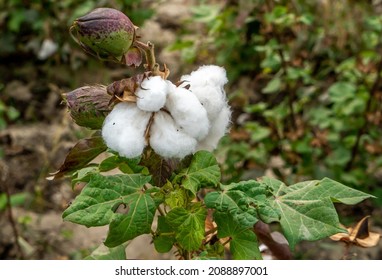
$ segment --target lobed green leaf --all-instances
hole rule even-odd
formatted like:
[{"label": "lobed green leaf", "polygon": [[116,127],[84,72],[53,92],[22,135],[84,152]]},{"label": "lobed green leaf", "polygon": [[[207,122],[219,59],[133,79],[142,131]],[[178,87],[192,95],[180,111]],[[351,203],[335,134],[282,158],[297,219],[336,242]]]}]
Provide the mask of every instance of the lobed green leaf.
[{"label": "lobed green leaf", "polygon": [[199,249],[201,245],[204,238],[205,228],[205,222],[207,211],[200,203],[196,203],[191,206],[191,209],[187,209],[179,207],[173,209],[168,213],[166,217],[166,221],[176,233],[175,237],[178,243],[186,250],[191,251]]},{"label": "lobed green leaf", "polygon": [[229,237],[231,238],[230,245],[230,249],[234,259],[262,259],[259,249],[256,235],[251,227],[244,226],[236,220],[233,216],[226,213],[218,211],[214,213],[214,219],[218,227],[218,238],[224,238]]},{"label": "lobed green leaf", "polygon": [[205,187],[215,187],[219,183],[221,176],[220,169],[216,160],[214,156],[210,152],[204,151],[199,151],[194,155],[188,168],[181,170],[174,178],[173,182],[179,182],[185,188],[191,191],[194,195],[198,192],[200,188]]},{"label": "lobed green leaf", "polygon": [[[64,211],[63,216],[64,220],[88,226],[100,226],[105,225],[111,222],[112,218],[116,215],[115,210],[122,204],[128,205],[134,203],[133,199],[138,199],[137,195],[141,195],[142,186],[150,180],[150,177],[139,174],[125,175],[103,176],[96,173],[91,175],[89,182],[69,207]],[[146,207],[144,211],[148,211]],[[145,207],[144,205],[140,207]]]}]

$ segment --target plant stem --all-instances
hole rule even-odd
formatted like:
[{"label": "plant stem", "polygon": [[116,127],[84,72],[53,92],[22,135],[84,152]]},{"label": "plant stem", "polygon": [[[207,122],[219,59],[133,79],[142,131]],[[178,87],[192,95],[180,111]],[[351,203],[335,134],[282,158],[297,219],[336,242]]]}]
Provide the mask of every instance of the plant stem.
[{"label": "plant stem", "polygon": [[4,187],[6,196],[6,204],[8,216],[8,219],[11,225],[15,241],[15,243],[20,259],[24,259],[24,255],[21,247],[19,241],[19,235],[15,220],[14,220],[11,202],[11,196],[9,188],[9,184],[5,181],[6,174],[8,173],[8,167],[4,165],[6,164],[1,164],[0,168],[4,171],[1,173],[3,173],[0,179],[1,182]]},{"label": "plant stem", "polygon": [[145,52],[145,56],[147,65],[145,65],[146,70],[149,71],[153,71],[156,63],[154,48],[154,44],[150,42],[147,42],[147,44],[145,44],[139,41],[135,41],[134,44],[137,47]]},{"label": "plant stem", "polygon": [[211,229],[206,232],[205,231],[205,236],[209,236],[207,235],[214,233],[217,229],[217,227],[215,227]]}]

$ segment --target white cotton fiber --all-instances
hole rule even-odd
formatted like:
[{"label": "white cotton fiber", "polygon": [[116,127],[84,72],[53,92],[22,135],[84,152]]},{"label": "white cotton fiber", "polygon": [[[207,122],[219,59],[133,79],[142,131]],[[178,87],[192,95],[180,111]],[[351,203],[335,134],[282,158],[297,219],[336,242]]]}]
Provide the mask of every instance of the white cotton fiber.
[{"label": "white cotton fiber", "polygon": [[227,105],[222,108],[222,109],[215,120],[211,123],[211,128],[209,133],[206,138],[199,142],[196,150],[205,150],[210,151],[214,150],[217,146],[219,142],[220,139],[227,133],[230,121],[231,116],[231,112],[229,107]]},{"label": "white cotton fiber", "polygon": [[226,99],[224,90],[222,91],[219,87],[207,85],[203,87],[199,86],[197,87],[191,86],[190,90],[198,99],[207,112],[208,118],[210,122],[213,122],[226,104]]},{"label": "white cotton fiber", "polygon": [[221,88],[228,82],[226,71],[223,67],[218,66],[214,65],[205,65],[200,67],[195,71],[191,72],[191,74],[182,76],[180,81],[185,81],[189,82],[191,86],[204,86],[209,85]]},{"label": "white cotton fiber", "polygon": [[187,89],[180,87],[176,87],[171,91],[169,92],[166,103],[166,107],[171,114],[177,125],[182,128],[184,132],[196,139],[199,140],[203,139],[208,133],[210,126],[206,110],[195,95]]},{"label": "white cotton fiber", "polygon": [[159,76],[155,76],[144,79],[140,86],[136,92],[137,100],[137,107],[144,111],[152,112],[156,112],[160,110],[164,105],[166,101],[166,98],[168,90],[168,85],[166,81]]},{"label": "white cotton fiber", "polygon": [[197,144],[197,141],[193,138],[185,133],[179,126],[177,126],[172,117],[166,112],[161,111],[155,114],[153,123],[151,127],[150,134],[150,145],[154,150],[158,154],[163,157],[168,158],[182,158],[194,152]]},{"label": "white cotton fiber", "polygon": [[146,144],[144,134],[151,114],[140,110],[133,104],[124,102],[116,105],[105,119],[102,130],[102,136],[107,146],[111,149],[117,152],[122,156],[129,158],[133,158],[141,155]]}]

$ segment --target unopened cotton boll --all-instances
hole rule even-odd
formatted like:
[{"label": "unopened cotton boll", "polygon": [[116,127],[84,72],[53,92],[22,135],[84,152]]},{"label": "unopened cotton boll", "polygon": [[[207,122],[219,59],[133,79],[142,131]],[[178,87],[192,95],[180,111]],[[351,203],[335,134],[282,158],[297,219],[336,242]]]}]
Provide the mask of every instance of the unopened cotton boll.
[{"label": "unopened cotton boll", "polygon": [[168,90],[168,85],[166,81],[159,76],[156,76],[144,79],[136,93],[137,99],[137,107],[144,111],[152,112],[156,112],[160,110],[165,104]]},{"label": "unopened cotton boll", "polygon": [[203,150],[211,151],[216,148],[218,144],[220,139],[227,133],[230,121],[231,116],[231,112],[229,107],[227,105],[222,108],[222,109],[216,118],[211,124],[211,128],[209,133],[206,138],[199,142],[196,151]]},{"label": "unopened cotton boll", "polygon": [[178,126],[176,124],[171,116],[167,113],[162,111],[155,114],[153,123],[151,127],[150,134],[150,145],[154,150],[158,154],[163,157],[168,158],[183,158],[188,155],[194,153],[197,143],[195,139],[183,132],[183,130]]},{"label": "unopened cotton boll", "polygon": [[122,156],[129,158],[133,158],[141,155],[146,144],[144,134],[151,114],[140,110],[136,105],[123,102],[116,105],[105,119],[102,130],[102,136],[107,146],[111,149],[117,152]]},{"label": "unopened cotton boll", "polygon": [[226,70],[222,67],[214,65],[205,65],[200,67],[195,71],[188,75],[184,75],[181,77],[181,81],[186,81],[190,83],[191,87],[204,86],[209,85],[219,87],[217,88],[222,88],[228,81],[226,73]]},{"label": "unopened cotton boll", "polygon": [[195,95],[187,89],[179,87],[174,87],[172,91],[169,92],[166,103],[166,107],[171,114],[177,125],[182,128],[184,132],[196,139],[199,140],[203,139],[208,133],[210,125],[206,110]]}]

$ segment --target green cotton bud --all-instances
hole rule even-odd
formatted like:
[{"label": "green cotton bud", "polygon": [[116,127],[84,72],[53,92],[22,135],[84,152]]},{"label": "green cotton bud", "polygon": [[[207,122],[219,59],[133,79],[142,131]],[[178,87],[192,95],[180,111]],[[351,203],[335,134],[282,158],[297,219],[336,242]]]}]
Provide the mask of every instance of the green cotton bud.
[{"label": "green cotton bud", "polygon": [[68,93],[62,94],[63,99],[67,106],[71,116],[75,123],[80,126],[86,127],[92,129],[101,129],[105,118],[112,109],[111,102],[112,97],[108,94],[105,86],[99,85],[93,86],[85,86],[76,89]]},{"label": "green cotton bud", "polygon": [[[75,41],[88,53],[104,60],[111,60],[125,63],[125,55],[132,50],[136,52],[136,48],[133,45],[135,38],[135,33],[136,27],[125,14],[117,10],[110,8],[99,8],[75,20],[70,28],[70,32]],[[137,66],[136,63],[131,63],[127,65],[133,65]]]}]

